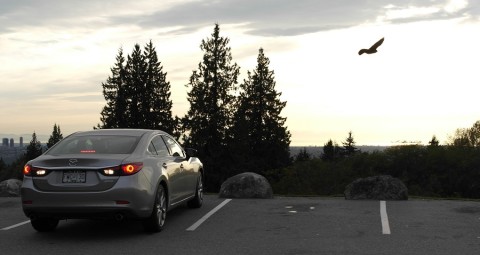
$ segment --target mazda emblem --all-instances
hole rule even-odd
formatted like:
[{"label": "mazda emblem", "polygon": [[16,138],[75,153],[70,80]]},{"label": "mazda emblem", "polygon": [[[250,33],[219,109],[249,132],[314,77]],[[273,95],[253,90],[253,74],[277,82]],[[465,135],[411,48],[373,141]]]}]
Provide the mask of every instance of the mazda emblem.
[{"label": "mazda emblem", "polygon": [[69,166],[76,166],[78,162],[78,160],[76,159],[69,159]]}]

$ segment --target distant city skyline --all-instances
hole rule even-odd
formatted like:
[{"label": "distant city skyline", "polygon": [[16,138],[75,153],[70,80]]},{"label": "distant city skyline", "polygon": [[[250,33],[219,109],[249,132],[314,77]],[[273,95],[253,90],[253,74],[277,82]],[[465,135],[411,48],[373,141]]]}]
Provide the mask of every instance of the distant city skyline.
[{"label": "distant city skyline", "polygon": [[24,143],[23,136],[21,136],[17,139],[19,140],[18,143],[16,143],[14,138],[10,138],[4,137],[3,136],[1,145],[4,147],[18,147],[15,145],[17,144],[19,148],[24,146]]},{"label": "distant city skyline", "polygon": [[[3,142],[4,139],[8,139],[10,144],[10,139],[12,139],[14,140],[14,144],[19,145],[20,145],[20,138],[23,138],[23,145],[26,146],[29,144],[32,139],[33,132],[32,134],[4,134],[0,133],[0,142],[1,140],[0,146],[3,146],[4,143]],[[41,142],[43,145],[43,143],[47,143],[50,136],[51,135],[37,134],[36,133],[37,139],[37,140]]]}]

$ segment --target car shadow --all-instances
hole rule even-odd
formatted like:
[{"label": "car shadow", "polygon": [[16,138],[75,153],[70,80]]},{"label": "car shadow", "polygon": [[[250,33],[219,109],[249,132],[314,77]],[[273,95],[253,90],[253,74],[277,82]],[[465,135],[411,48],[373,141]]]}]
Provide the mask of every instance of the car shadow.
[{"label": "car shadow", "polygon": [[141,220],[128,219],[121,221],[117,221],[112,219],[104,220],[75,219],[67,220],[61,220],[55,230],[51,232],[38,232],[31,229],[30,241],[34,242],[36,241],[47,242],[52,244],[57,243],[78,243],[78,241],[96,243],[94,242],[126,241],[137,238],[140,236],[160,234],[167,234],[164,232],[174,232],[183,231],[187,228],[183,226],[192,221],[188,214],[194,215],[191,210],[185,206],[180,206],[168,212],[165,227],[160,233],[154,233],[146,231]]}]

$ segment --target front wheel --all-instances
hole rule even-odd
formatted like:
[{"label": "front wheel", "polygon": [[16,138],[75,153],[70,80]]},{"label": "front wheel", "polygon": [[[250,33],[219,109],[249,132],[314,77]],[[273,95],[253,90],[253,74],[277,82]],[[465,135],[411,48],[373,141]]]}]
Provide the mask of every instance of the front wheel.
[{"label": "front wheel", "polygon": [[167,202],[165,190],[163,186],[164,185],[159,185],[157,191],[155,200],[152,213],[150,217],[146,219],[145,219],[143,223],[146,230],[150,232],[160,232],[163,228],[165,223],[167,210]]},{"label": "front wheel", "polygon": [[196,188],[195,197],[187,203],[188,207],[193,208],[199,208],[202,206],[203,202],[203,186],[202,175],[199,175]]}]

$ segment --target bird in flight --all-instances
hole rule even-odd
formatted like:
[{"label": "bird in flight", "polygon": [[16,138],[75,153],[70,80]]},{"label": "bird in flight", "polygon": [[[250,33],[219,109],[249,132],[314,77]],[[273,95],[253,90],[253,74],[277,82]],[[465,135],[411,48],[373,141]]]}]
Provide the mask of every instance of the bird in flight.
[{"label": "bird in flight", "polygon": [[368,54],[372,54],[377,52],[377,48],[383,43],[384,39],[385,38],[382,38],[378,41],[368,49],[362,49],[357,53],[360,55],[362,55],[364,53]]}]

